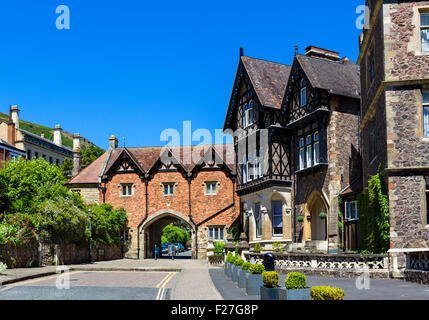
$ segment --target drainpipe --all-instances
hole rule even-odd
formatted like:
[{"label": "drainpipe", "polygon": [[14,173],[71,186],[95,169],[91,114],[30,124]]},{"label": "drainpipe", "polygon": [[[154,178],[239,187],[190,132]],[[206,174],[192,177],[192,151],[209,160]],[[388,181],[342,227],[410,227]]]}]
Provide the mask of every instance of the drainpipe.
[{"label": "drainpipe", "polygon": [[196,258],[198,261],[198,226],[195,222],[192,217],[191,198],[191,176],[190,178],[188,174],[188,179],[187,177],[188,182],[189,196],[188,196],[189,214],[189,218],[195,228],[195,233],[196,251]]},{"label": "drainpipe", "polygon": [[140,229],[148,217],[148,179],[149,178],[145,177],[145,208],[146,206],[145,211],[146,211],[144,219],[141,222],[138,226],[137,231],[138,250],[138,258],[140,261]]}]

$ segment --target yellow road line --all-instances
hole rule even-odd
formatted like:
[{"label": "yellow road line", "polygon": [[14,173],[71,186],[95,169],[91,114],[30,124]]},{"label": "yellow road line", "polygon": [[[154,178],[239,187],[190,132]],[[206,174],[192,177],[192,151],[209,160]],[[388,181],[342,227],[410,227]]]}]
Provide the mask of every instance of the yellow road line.
[{"label": "yellow road line", "polygon": [[169,273],[162,279],[160,283],[157,284],[156,288],[160,288],[167,279],[171,274],[171,272]]},{"label": "yellow road line", "polygon": [[[57,274],[45,277],[42,277],[14,283],[6,285],[5,284],[5,288],[1,289],[0,288],[0,292],[3,292],[12,288],[19,286],[24,286],[28,284],[39,282],[41,281],[53,279],[58,277],[64,273],[59,273]],[[70,272],[69,275],[76,274],[76,273],[80,273],[83,271],[72,271],[74,272]]]},{"label": "yellow road line", "polygon": [[173,278],[176,273],[174,272],[173,272],[166,276],[168,277],[163,279],[163,283],[161,287],[158,292],[156,299],[157,300],[163,300],[165,289],[165,287],[169,281]]}]

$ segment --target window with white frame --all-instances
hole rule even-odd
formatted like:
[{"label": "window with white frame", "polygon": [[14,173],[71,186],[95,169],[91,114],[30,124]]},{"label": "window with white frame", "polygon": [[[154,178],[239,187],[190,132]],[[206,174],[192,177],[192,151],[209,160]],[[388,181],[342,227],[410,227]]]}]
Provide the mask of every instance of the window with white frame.
[{"label": "window with white frame", "polygon": [[205,182],[205,194],[208,195],[216,195],[217,193],[217,188],[218,182]]},{"label": "window with white frame", "polygon": [[305,147],[304,138],[300,138],[302,139],[299,139],[299,166],[300,170],[301,170],[305,168]]},{"label": "window with white frame", "polygon": [[309,134],[306,138],[306,167],[308,168],[312,166],[312,136],[310,135]]},{"label": "window with white frame", "polygon": [[306,106],[307,102],[307,89],[306,84],[304,79],[302,79],[300,83],[300,106],[302,107]]},{"label": "window with white frame", "polygon": [[241,165],[242,181],[243,184],[247,183],[247,163],[244,163]]},{"label": "window with white frame", "polygon": [[256,231],[256,237],[258,237],[258,238],[262,236],[262,224],[261,209],[261,205],[260,203],[256,203],[255,206],[255,212],[254,212]]},{"label": "window with white frame", "polygon": [[423,91],[423,110],[424,128],[424,136],[425,138],[429,138],[429,91]]},{"label": "window with white frame", "polygon": [[283,215],[282,208],[283,206],[282,201],[272,201],[272,212],[273,234],[274,236],[278,236],[283,234]]},{"label": "window with white frame", "polygon": [[163,188],[163,192],[164,196],[172,196],[174,195],[175,183],[173,182],[165,182],[167,183],[162,183]]},{"label": "window with white frame", "polygon": [[424,12],[426,13],[421,13],[421,30],[422,48],[422,52],[429,52],[429,12]]},{"label": "window with white frame", "polygon": [[349,202],[345,202],[345,217],[347,221],[359,220],[358,212],[357,201],[351,201]]},{"label": "window with white frame", "polygon": [[124,197],[129,197],[134,195],[133,189],[133,185],[131,184],[121,184],[121,196]]},{"label": "window with white frame", "polygon": [[224,226],[220,226],[222,227],[209,227],[209,238],[214,241],[224,240]]},{"label": "window with white frame", "polygon": [[254,103],[253,100],[243,106],[242,117],[242,127],[245,128],[253,124],[253,114],[254,116],[253,107]]},{"label": "window with white frame", "polygon": [[248,176],[247,181],[251,181],[255,179],[254,168],[254,162],[250,161],[247,164],[247,172]]},{"label": "window with white frame", "polygon": [[313,142],[314,160],[314,165],[319,164],[320,160],[319,140],[319,133],[317,130],[313,135]]}]

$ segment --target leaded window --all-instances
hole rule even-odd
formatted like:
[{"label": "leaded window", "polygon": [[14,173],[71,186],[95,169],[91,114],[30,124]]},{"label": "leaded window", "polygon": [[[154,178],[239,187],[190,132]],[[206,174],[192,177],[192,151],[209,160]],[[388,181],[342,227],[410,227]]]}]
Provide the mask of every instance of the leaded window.
[{"label": "leaded window", "polygon": [[309,134],[306,138],[306,167],[308,168],[312,166],[312,155],[313,157],[312,150],[312,136],[310,135]]},{"label": "leaded window", "polygon": [[302,139],[299,139],[299,166],[300,170],[304,169],[305,167],[305,151],[304,142],[304,138],[300,138]]},{"label": "leaded window", "polygon": [[422,52],[429,52],[429,12],[425,12],[427,13],[421,13],[421,29],[422,47]]},{"label": "leaded window", "polygon": [[313,143],[314,159],[314,165],[319,164],[320,160],[319,140],[319,133],[318,131],[314,133],[313,137],[314,145]]},{"label": "leaded window", "polygon": [[163,194],[166,196],[173,196],[174,194],[175,183],[163,183]]},{"label": "leaded window", "polygon": [[262,235],[262,226],[261,209],[261,205],[260,203],[256,203],[255,206],[255,213],[254,211],[256,230],[256,237],[261,237]]},{"label": "leaded window", "polygon": [[282,201],[272,201],[272,205],[273,229],[273,235],[275,236],[282,235],[283,233],[283,226]]},{"label": "leaded window", "polygon": [[423,94],[423,109],[424,127],[424,136],[425,138],[429,138],[429,91],[424,91]]},{"label": "leaded window", "polygon": [[209,227],[209,238],[212,240],[224,240],[224,227]]},{"label": "leaded window", "polygon": [[125,197],[133,196],[133,188],[131,184],[125,184],[121,185],[121,194],[124,198]]},{"label": "leaded window", "polygon": [[254,104],[253,100],[243,106],[242,119],[242,128],[246,128],[251,125],[252,125],[254,120],[253,119],[254,112],[253,109]]}]

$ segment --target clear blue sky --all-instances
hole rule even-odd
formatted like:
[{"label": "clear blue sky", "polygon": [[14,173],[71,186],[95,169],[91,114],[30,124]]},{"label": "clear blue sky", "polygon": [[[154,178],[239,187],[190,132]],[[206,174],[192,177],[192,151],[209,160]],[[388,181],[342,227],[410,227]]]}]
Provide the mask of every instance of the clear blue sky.
[{"label": "clear blue sky", "polygon": [[[121,140],[125,135],[128,147],[161,145],[160,132],[167,128],[175,128],[181,131],[183,120],[192,120],[192,129],[206,128],[213,131],[222,128],[239,57],[239,47],[244,46],[244,55],[291,64],[296,43],[303,54],[305,46],[314,45],[337,51],[356,62],[358,52],[358,37],[360,32],[355,25],[357,6],[363,4],[365,0],[296,1],[274,0],[160,1],[43,0],[3,1],[0,5],[0,112],[7,112],[9,104],[18,104],[22,109],[21,118],[51,127],[58,123],[67,131],[78,132],[103,148],[107,148],[109,135],[114,134]],[[56,7],[62,4],[70,6],[71,30],[56,30]]]}]

